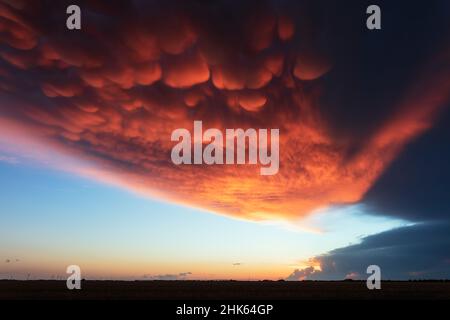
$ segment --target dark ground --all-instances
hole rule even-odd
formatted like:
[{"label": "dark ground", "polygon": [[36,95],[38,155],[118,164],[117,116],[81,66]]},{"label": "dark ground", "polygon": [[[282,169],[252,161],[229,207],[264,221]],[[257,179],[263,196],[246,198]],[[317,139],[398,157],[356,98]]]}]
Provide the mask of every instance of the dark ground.
[{"label": "dark ground", "polygon": [[290,300],[299,299],[444,299],[450,300],[450,281],[416,281],[406,282],[383,281],[381,290],[368,290],[364,281],[338,281],[332,282],[324,281],[284,282],[262,281],[253,282],[239,281],[90,281],[82,281],[82,290],[67,290],[65,281],[50,281],[44,280],[28,281],[0,280],[0,300],[11,299],[145,299],[250,299],[265,299],[272,300],[286,299]]}]

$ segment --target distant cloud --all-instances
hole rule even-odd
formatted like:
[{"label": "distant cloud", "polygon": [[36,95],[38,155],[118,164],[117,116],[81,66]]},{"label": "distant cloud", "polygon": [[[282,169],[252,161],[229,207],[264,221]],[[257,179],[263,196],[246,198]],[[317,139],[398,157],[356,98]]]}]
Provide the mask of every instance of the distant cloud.
[{"label": "distant cloud", "polygon": [[183,272],[185,273],[181,273],[177,276],[183,277],[193,274],[190,272]]},{"label": "distant cloud", "polygon": [[239,262],[238,263],[234,263],[231,265],[236,266],[240,266],[244,264]]},{"label": "distant cloud", "polygon": [[293,273],[286,278],[287,282],[288,281],[307,280],[309,276],[310,276],[316,272],[315,268],[311,266],[303,269],[295,269]]},{"label": "distant cloud", "polygon": [[6,259],[5,262],[6,263],[20,262],[20,259],[16,258],[17,259]]},{"label": "distant cloud", "polygon": [[18,164],[19,162],[19,160],[15,157],[10,156],[0,155],[0,162],[3,162],[11,164]]},{"label": "distant cloud", "polygon": [[426,279],[439,279],[450,278],[450,223],[426,223],[416,225],[399,228],[363,238],[361,243],[333,250],[328,253],[315,257],[315,261],[320,263],[320,270],[314,270],[312,266],[304,269],[296,269],[286,280],[343,280],[347,278],[356,279],[367,278],[366,270],[369,265],[380,265],[382,279],[391,280]]},{"label": "distant cloud", "polygon": [[152,275],[144,275],[145,280],[146,279],[153,280],[185,280],[187,276],[191,275],[193,273],[189,272],[181,272],[183,273],[175,274],[170,274]]},{"label": "distant cloud", "polygon": [[349,272],[345,277],[345,279],[350,279],[355,280],[360,278],[360,274],[356,272]]}]

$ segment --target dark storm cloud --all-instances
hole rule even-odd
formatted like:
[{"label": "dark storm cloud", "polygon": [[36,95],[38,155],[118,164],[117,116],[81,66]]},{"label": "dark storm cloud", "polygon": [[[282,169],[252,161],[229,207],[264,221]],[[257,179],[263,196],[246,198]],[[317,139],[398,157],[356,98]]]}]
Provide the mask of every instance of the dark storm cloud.
[{"label": "dark storm cloud", "polygon": [[450,114],[447,110],[441,117],[434,128],[411,144],[391,165],[368,192],[363,200],[369,207],[372,214],[384,215],[418,222],[418,224],[400,228],[363,238],[360,244],[337,249],[312,259],[321,266],[321,271],[308,268],[295,271],[287,278],[297,280],[305,279],[328,280],[344,279],[349,274],[357,274],[359,279],[367,279],[366,268],[372,264],[380,265],[382,272],[382,279],[450,279],[450,199],[449,194],[450,172]]},{"label": "dark storm cloud", "polygon": [[450,147],[450,112],[445,112],[437,123],[434,128],[411,144],[391,165],[368,192],[363,201],[370,206],[374,214],[390,215],[414,221],[450,220]]},{"label": "dark storm cloud", "polygon": [[[341,43],[333,48],[335,63],[334,72],[327,74],[326,93],[323,97],[324,114],[329,121],[334,134],[338,134],[343,139],[357,135],[361,140],[353,142],[356,149],[365,144],[367,137],[387,118],[392,116],[392,106],[390,102],[401,100],[409,85],[420,80],[416,72],[419,62],[425,60],[436,52],[443,51],[444,39],[450,37],[450,27],[448,23],[450,13],[448,1],[410,1],[406,3],[387,1],[379,1],[375,3],[382,8],[382,30],[375,32],[356,27],[361,21],[361,13],[374,1],[337,2],[329,7],[331,11],[329,23],[336,28],[331,36]],[[448,59],[440,68],[449,68]],[[356,47],[352,44],[355,40],[360,44]],[[320,1],[315,5],[319,6]]]},{"label": "dark storm cloud", "polygon": [[[366,279],[366,267],[377,263],[382,269],[383,279],[450,278],[450,199],[449,195],[450,175],[450,123],[449,102],[445,112],[440,114],[439,119],[433,128],[407,146],[371,187],[361,201],[367,205],[371,213],[414,221],[420,224],[384,232],[363,239],[359,244],[335,250],[313,259],[314,264],[320,264],[322,272],[311,267],[295,270],[287,279],[292,280],[310,279],[329,280],[344,279],[349,276]],[[443,36],[448,38],[450,13],[448,1],[434,1],[429,4],[419,1],[409,2],[407,6],[398,4],[392,6],[382,1],[378,3],[383,9],[383,27],[390,31],[383,35],[365,36],[358,54],[340,57],[347,63],[340,63],[338,68],[345,68],[348,73],[334,72],[327,75],[330,87],[324,101],[335,133],[342,137],[353,136],[359,132],[361,147],[356,140],[353,145],[356,151],[365,144],[366,135],[376,128],[382,119],[393,116],[386,101],[401,99],[404,83],[421,81],[412,73],[417,62],[435,50],[439,50],[441,42],[436,40]],[[442,64],[429,69],[434,70],[444,69],[450,75],[450,58]],[[350,83],[355,94],[341,95],[342,91],[347,91]],[[353,63],[358,63],[359,68],[348,68]],[[327,101],[341,101],[327,105]],[[448,82],[448,76],[441,81]],[[347,105],[344,109],[336,106]],[[353,151],[349,149],[349,159]],[[399,134],[402,129],[397,127]]]},{"label": "dark storm cloud", "polygon": [[351,274],[356,275],[358,279],[364,279],[368,277],[366,270],[369,265],[378,265],[381,269],[381,275],[384,280],[393,279],[397,280],[416,279],[441,279],[450,277],[450,222],[437,222],[403,227],[366,237],[358,244],[334,250],[326,254],[314,258],[320,264],[321,270],[315,270],[311,267],[296,271],[287,278],[291,280],[343,280]]},{"label": "dark storm cloud", "polygon": [[312,267],[296,270],[286,279],[291,280],[342,280],[352,273],[359,279],[367,279],[366,267],[373,264],[381,266],[382,279],[450,279],[450,199],[449,195],[450,173],[450,113],[446,112],[440,119],[434,128],[411,144],[393,163],[384,173],[364,197],[363,202],[367,204],[371,213],[414,221],[419,223],[363,238],[361,243],[338,249],[311,259],[322,268],[320,272]]},{"label": "dark storm cloud", "polygon": [[341,280],[354,273],[357,279],[367,279],[366,267],[373,264],[380,265],[382,272],[382,279],[450,279],[450,199],[449,195],[450,173],[450,112],[445,112],[434,128],[411,144],[393,163],[384,173],[364,197],[363,202],[367,204],[371,213],[414,221],[419,224],[400,228],[363,238],[361,243],[338,249],[311,259],[322,267],[320,271],[310,267],[294,271],[287,279],[292,280]]}]

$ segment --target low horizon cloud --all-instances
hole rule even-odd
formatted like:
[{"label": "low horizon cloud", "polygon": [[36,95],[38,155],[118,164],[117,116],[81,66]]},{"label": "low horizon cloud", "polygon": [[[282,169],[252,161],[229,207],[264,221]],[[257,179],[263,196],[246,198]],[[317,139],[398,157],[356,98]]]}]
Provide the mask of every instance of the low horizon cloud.
[{"label": "low horizon cloud", "polygon": [[146,275],[142,276],[146,279],[151,280],[186,280],[186,277],[193,274],[190,272],[180,272],[182,273],[174,274],[170,274],[150,275]]}]

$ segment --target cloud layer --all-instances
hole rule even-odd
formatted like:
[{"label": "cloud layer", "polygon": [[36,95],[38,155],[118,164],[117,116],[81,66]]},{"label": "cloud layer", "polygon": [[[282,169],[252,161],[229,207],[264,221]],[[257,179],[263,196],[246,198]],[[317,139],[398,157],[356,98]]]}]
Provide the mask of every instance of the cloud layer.
[{"label": "cloud layer", "polygon": [[[410,48],[396,50],[385,62],[383,78],[358,73],[374,55],[363,38],[364,32],[338,14],[341,9],[331,2],[325,9],[308,1],[275,4],[270,1],[249,1],[239,6],[223,1],[186,3],[179,1],[150,2],[144,1],[109,1],[107,6],[100,1],[80,1],[83,16],[81,32],[65,30],[65,8],[70,3],[64,0],[46,7],[46,1],[1,1],[0,6],[0,120],[21,129],[31,142],[37,140],[57,151],[93,164],[91,169],[78,169],[79,173],[141,192],[220,213],[253,220],[301,217],[320,207],[358,202],[408,143],[431,127],[449,98],[448,49],[438,40],[412,54],[416,60],[404,59]],[[257,166],[176,166],[170,161],[171,132],[178,127],[192,130],[193,120],[202,120],[205,128],[280,128],[280,172],[274,176],[261,177]],[[14,142],[14,133],[3,129],[0,133]],[[422,45],[420,39],[409,44],[413,49]],[[357,54],[361,56],[361,61],[348,58]],[[379,92],[366,92],[376,87]]]},{"label": "cloud layer", "polygon": [[365,280],[369,276],[366,272],[366,268],[370,265],[378,265],[381,269],[382,280],[434,279],[447,279],[450,275],[450,240],[448,236],[450,229],[450,224],[434,224],[430,223],[413,226],[399,228],[364,238],[361,243],[334,250],[326,254],[315,257],[314,261],[320,265],[320,269],[311,267],[295,270],[286,280],[342,280],[348,278]]}]

